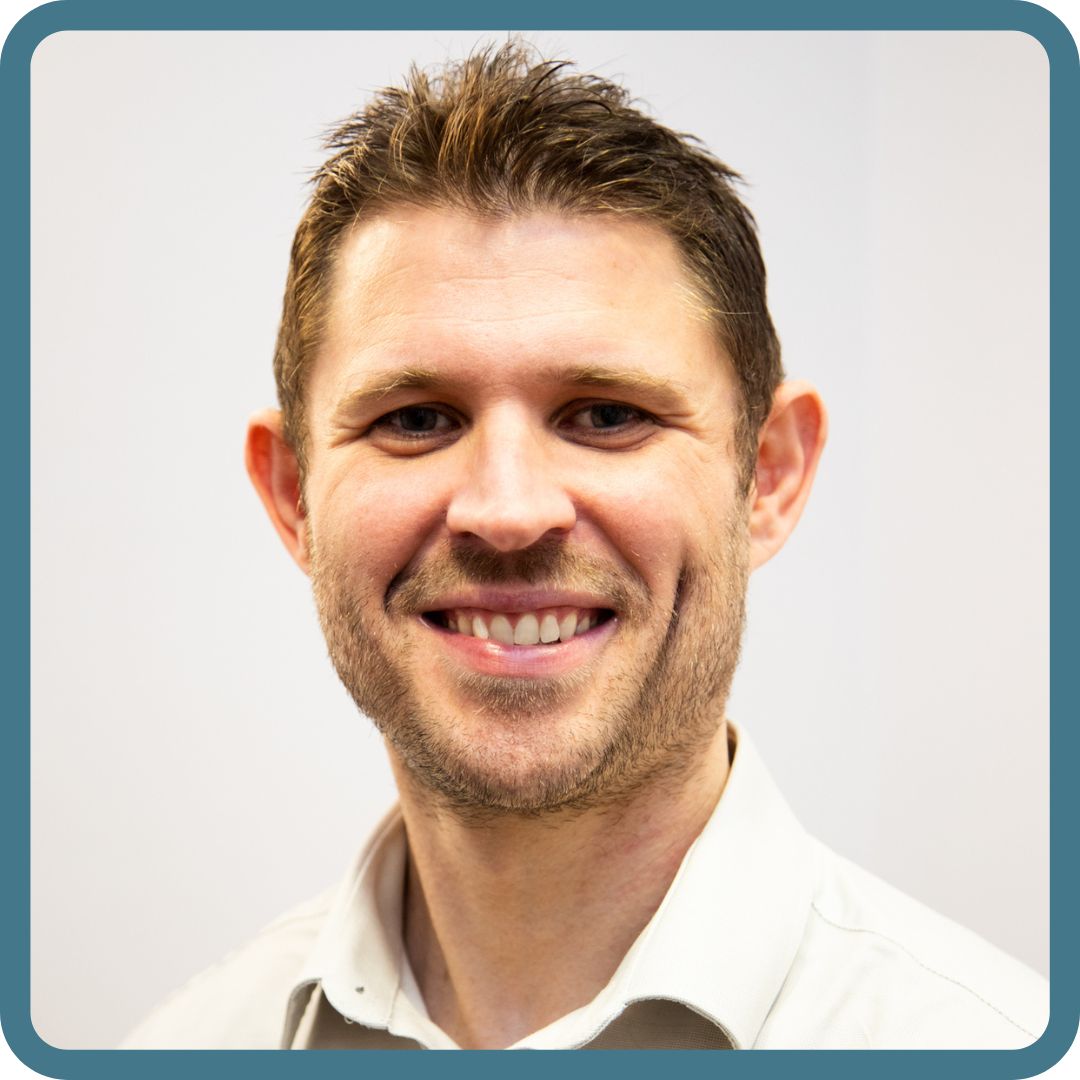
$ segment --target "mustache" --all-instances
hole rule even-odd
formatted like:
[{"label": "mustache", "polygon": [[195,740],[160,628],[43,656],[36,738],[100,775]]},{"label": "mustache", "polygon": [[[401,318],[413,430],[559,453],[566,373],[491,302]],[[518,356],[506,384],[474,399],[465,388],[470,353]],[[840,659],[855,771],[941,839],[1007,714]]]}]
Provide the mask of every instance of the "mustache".
[{"label": "mustache", "polygon": [[649,607],[650,593],[644,580],[629,567],[619,568],[570,548],[564,540],[549,537],[518,551],[500,552],[466,543],[454,544],[415,567],[406,567],[390,582],[383,605],[389,613],[414,613],[428,610],[439,595],[469,586],[520,584],[548,588],[554,591],[589,591],[608,598],[616,611],[626,614]]}]

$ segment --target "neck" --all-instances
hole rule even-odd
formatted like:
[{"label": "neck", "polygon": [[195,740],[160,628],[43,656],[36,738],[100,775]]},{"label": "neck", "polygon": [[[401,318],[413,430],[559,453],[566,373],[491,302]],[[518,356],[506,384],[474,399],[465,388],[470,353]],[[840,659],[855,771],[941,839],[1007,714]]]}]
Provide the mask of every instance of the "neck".
[{"label": "neck", "polygon": [[710,746],[682,776],[660,780],[620,805],[533,818],[509,815],[477,825],[435,806],[429,794],[415,786],[393,753],[390,760],[397,776],[409,845],[404,934],[406,950],[431,1017],[460,1047],[503,1048],[591,1001],[606,984],[663,899],[687,851],[712,813],[728,775],[727,726],[722,723]]}]

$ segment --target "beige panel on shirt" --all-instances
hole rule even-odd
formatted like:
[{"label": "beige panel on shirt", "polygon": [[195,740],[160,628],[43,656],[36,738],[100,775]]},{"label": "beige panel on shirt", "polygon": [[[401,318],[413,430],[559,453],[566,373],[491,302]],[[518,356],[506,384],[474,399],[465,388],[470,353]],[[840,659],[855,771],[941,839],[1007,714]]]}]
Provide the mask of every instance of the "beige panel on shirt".
[{"label": "beige panel on shirt", "polygon": [[681,1003],[662,999],[633,1002],[591,1041],[581,1049],[674,1049],[719,1050],[731,1049],[731,1042],[720,1027]]},{"label": "beige panel on shirt", "polygon": [[[661,999],[633,1002],[582,1049],[691,1049],[698,1050],[731,1049],[731,1042],[720,1027],[681,1003]],[[392,1034],[384,1029],[367,1027],[347,1020],[331,1006],[319,989],[315,988],[293,1041],[292,1049],[424,1049],[417,1041]]]}]

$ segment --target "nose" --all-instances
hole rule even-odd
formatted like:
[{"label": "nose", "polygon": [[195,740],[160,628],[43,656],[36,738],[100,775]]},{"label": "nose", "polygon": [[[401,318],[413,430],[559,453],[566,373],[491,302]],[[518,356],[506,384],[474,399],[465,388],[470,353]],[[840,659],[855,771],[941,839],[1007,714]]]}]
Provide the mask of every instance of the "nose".
[{"label": "nose", "polygon": [[448,528],[456,536],[472,535],[479,538],[498,551],[507,552],[527,548],[551,532],[569,532],[575,524],[576,512],[573,500],[558,475],[543,433],[533,431],[522,417],[504,415],[500,420],[475,429],[461,480],[451,496],[446,518]]}]

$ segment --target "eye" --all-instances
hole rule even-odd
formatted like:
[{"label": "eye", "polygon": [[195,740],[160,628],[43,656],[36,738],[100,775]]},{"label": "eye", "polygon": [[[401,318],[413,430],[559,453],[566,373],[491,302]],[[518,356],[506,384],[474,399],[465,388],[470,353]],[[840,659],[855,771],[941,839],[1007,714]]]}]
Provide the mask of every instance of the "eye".
[{"label": "eye", "polygon": [[654,419],[648,414],[632,406],[616,402],[595,402],[573,407],[565,413],[562,424],[572,437],[583,441],[598,442],[608,441],[618,445],[634,442],[648,434],[648,429],[655,425]]},{"label": "eye", "polygon": [[370,434],[401,441],[438,440],[456,429],[458,425],[456,419],[441,408],[427,405],[415,405],[401,408],[388,413],[374,422],[369,430]]},{"label": "eye", "polygon": [[590,405],[572,415],[571,420],[571,426],[596,430],[620,426],[640,415],[637,411],[628,406],[610,402]]}]

